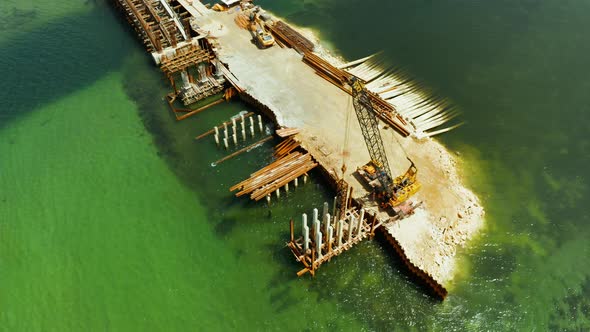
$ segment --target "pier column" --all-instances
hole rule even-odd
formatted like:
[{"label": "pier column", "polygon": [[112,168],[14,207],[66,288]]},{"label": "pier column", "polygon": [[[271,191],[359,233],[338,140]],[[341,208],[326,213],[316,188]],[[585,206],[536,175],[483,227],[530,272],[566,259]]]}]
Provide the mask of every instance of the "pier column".
[{"label": "pier column", "polygon": [[333,234],[333,228],[334,227],[330,226],[328,228],[327,244],[328,248],[328,253],[332,253]]},{"label": "pier column", "polygon": [[[314,208],[313,210],[313,214],[312,227],[314,238],[320,230],[320,222],[318,218],[318,210]],[[314,239],[317,243],[317,238],[315,238]]]},{"label": "pier column", "polygon": [[349,219],[348,226],[348,231],[347,242],[348,244],[351,240],[354,227],[355,218],[351,215]]},{"label": "pier column", "polygon": [[271,195],[269,194],[266,195],[266,200],[269,205],[270,205],[271,201]]},{"label": "pier column", "polygon": [[249,117],[250,127],[251,136],[253,137],[255,136],[254,127],[254,122],[253,117]]},{"label": "pier column", "polygon": [[224,135],[225,139],[228,139],[228,129],[226,124],[224,122]]},{"label": "pier column", "polygon": [[237,132],[235,123],[234,121],[234,126],[232,128],[233,136],[232,136],[234,144],[237,145]]},{"label": "pier column", "polygon": [[302,229],[304,240],[304,250],[306,253],[309,248],[309,228],[307,222],[307,216],[304,212],[302,215]]},{"label": "pier column", "polygon": [[328,223],[330,219],[326,220],[326,216],[329,215],[328,212],[329,208],[329,204],[326,202],[324,202],[323,207],[322,218],[323,216],[322,222],[324,223]]},{"label": "pier column", "polygon": [[328,233],[329,228],[331,223],[330,222],[331,219],[330,214],[326,214],[324,217],[324,234],[327,235]]},{"label": "pier column", "polygon": [[289,185],[288,181],[285,185],[285,190],[288,194],[289,190]]},{"label": "pier column", "polygon": [[360,237],[362,228],[362,227],[365,211],[363,207],[360,212],[360,216],[358,222],[357,237]]},{"label": "pier column", "polygon": [[224,146],[227,151],[228,148],[228,138],[223,138]]},{"label": "pier column", "polygon": [[257,115],[258,125],[259,123],[259,129],[262,134],[264,133],[263,130],[263,124],[261,115]]},{"label": "pier column", "polygon": [[305,185],[307,181],[307,174],[304,174],[303,177],[303,181]]},{"label": "pier column", "polygon": [[[333,202],[332,216],[335,218],[336,214],[337,202],[337,196],[335,196]],[[335,225],[335,222],[334,223]]]},{"label": "pier column", "polygon": [[243,142],[244,141],[246,141],[246,133],[245,129],[242,129],[241,133],[242,133]]},{"label": "pier column", "polygon": [[304,256],[309,250],[309,246],[310,242],[309,235],[309,228],[308,226],[304,226],[303,230],[304,242]]},{"label": "pier column", "polygon": [[185,69],[181,73],[181,77],[183,84],[184,87],[186,87],[190,86],[190,82],[188,74]]},{"label": "pier column", "polygon": [[214,136],[215,141],[217,146],[221,145],[220,144],[219,135],[216,133]]},{"label": "pier column", "polygon": [[219,135],[219,128],[218,127],[214,127],[214,129],[215,135]]},{"label": "pier column", "polygon": [[278,187],[275,192],[278,199],[279,197],[280,199],[280,190]]},{"label": "pier column", "polygon": [[207,80],[206,68],[206,64],[204,63],[200,63],[198,66],[199,79],[200,83],[205,83]]},{"label": "pier column", "polygon": [[320,259],[323,257],[321,249],[322,247],[322,235],[321,230],[320,232],[318,227],[318,231],[316,233],[316,244],[317,258]]},{"label": "pier column", "polygon": [[221,65],[219,59],[216,58],[215,61],[215,69],[214,74],[217,79],[219,79],[222,75],[220,68]]},{"label": "pier column", "polygon": [[338,231],[337,229],[338,236],[338,240],[337,244],[339,249],[342,245],[343,229],[343,222],[344,221],[340,220],[338,222]]},{"label": "pier column", "polygon": [[298,186],[298,180],[297,176],[294,180],[294,184],[297,189]]},{"label": "pier column", "polygon": [[314,208],[313,211],[313,218],[312,222],[315,224],[316,221],[319,222],[318,213],[318,212],[317,208]]}]

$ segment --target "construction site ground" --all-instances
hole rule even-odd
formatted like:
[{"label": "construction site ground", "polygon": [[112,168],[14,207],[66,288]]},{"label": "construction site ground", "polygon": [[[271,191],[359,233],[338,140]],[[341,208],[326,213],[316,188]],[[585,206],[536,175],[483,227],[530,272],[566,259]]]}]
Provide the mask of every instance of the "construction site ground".
[{"label": "construction site ground", "polygon": [[[237,26],[234,20],[236,12],[211,12],[198,20],[202,30],[209,31],[209,39],[213,41],[220,60],[226,64],[248,94],[273,111],[280,126],[299,128],[300,132],[296,137],[320,164],[325,169],[340,176],[343,162],[343,147],[347,140],[345,164],[348,168],[344,176],[347,182],[354,187],[354,198],[359,199],[369,194],[353,174],[357,167],[369,162],[369,156],[352,104],[351,96],[317,75],[302,60],[302,56],[293,50],[276,45],[267,49],[259,49],[252,41],[251,33]],[[403,138],[393,130],[381,124],[381,132],[392,172],[394,176],[404,173],[410,164],[406,158],[406,153],[416,164],[422,189],[411,199],[425,203],[413,216],[384,226],[402,246],[411,262],[432,276],[445,287],[449,287],[455,271],[455,256],[457,248],[463,245],[482,225],[484,212],[475,195],[462,184],[453,156],[441,145],[433,139],[416,140],[410,137]]]}]

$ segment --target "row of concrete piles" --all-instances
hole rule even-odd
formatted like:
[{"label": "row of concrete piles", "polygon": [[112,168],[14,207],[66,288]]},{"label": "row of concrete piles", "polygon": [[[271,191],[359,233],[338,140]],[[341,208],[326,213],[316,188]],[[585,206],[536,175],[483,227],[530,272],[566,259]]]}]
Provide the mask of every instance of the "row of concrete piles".
[{"label": "row of concrete piles", "polygon": [[[225,149],[229,149],[229,145],[230,139],[236,147],[240,136],[242,141],[247,141],[246,120],[249,120],[249,132],[252,139],[256,134],[256,127],[253,113],[239,115],[239,124],[237,118],[232,118],[230,122],[225,122],[220,126],[213,127],[215,142],[219,147],[222,143]],[[264,135],[264,126],[261,115],[256,115],[258,131]],[[238,136],[238,125],[240,126],[239,131],[242,135]],[[230,129],[232,133],[231,137],[229,133]],[[231,123],[231,130],[229,126]]]},{"label": "row of concrete piles", "polygon": [[296,274],[300,276],[308,272],[313,275],[320,265],[334,257],[348,250],[365,239],[374,235],[376,216],[374,215],[366,218],[368,215],[363,208],[359,212],[355,207],[351,208],[345,209],[340,220],[336,215],[336,200],[335,200],[332,214],[329,213],[329,206],[327,202],[324,203],[321,222],[319,218],[319,213],[317,209],[313,209],[311,224],[311,229],[308,223],[308,217],[306,213],[302,214],[301,232],[302,236],[296,239],[294,236],[294,225],[292,219],[290,224],[291,239],[288,245],[297,260],[303,264],[305,267]]}]

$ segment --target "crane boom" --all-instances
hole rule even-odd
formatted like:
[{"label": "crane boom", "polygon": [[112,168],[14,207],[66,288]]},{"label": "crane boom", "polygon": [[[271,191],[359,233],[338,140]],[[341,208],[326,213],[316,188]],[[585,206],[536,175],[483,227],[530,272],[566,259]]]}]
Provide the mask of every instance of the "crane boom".
[{"label": "crane boom", "polygon": [[377,176],[381,184],[383,191],[389,193],[392,185],[392,177],[383,142],[378,125],[378,120],[374,113],[373,107],[364,85],[358,78],[352,76],[351,81],[353,104],[358,121],[372,162],[378,168],[377,172]]}]

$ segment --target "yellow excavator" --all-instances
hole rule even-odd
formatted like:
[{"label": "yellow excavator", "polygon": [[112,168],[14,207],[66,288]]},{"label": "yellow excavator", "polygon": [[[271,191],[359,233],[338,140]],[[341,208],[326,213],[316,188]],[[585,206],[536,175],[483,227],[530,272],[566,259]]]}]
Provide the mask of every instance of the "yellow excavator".
[{"label": "yellow excavator", "polygon": [[273,46],[275,42],[274,37],[269,33],[265,29],[261,21],[259,12],[259,8],[258,7],[250,12],[249,20],[250,18],[250,30],[254,33],[254,37],[257,44],[260,48],[267,48]]},{"label": "yellow excavator", "polygon": [[358,173],[374,191],[383,208],[389,207],[393,208],[404,202],[419,190],[421,186],[417,179],[417,168],[412,160],[406,156],[411,164],[405,173],[395,178],[392,177],[380,132],[378,126],[378,120],[374,112],[369,95],[363,83],[357,77],[352,77],[349,82],[352,89],[352,95],[354,108],[371,160],[357,170]]}]

